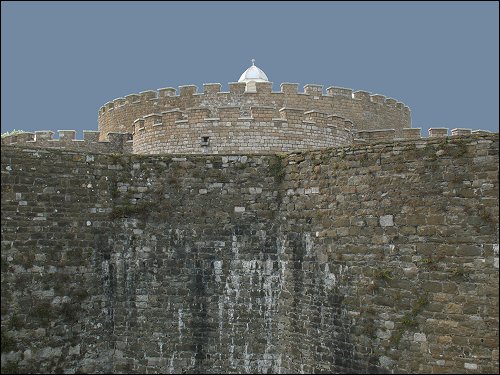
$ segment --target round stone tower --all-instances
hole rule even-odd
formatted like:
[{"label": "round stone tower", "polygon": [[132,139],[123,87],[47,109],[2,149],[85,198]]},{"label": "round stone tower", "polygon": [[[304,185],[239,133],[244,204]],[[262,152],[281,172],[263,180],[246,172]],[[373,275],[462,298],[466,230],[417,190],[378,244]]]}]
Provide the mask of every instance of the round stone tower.
[{"label": "round stone tower", "polygon": [[387,97],[339,87],[328,87],[325,95],[322,85],[305,84],[303,92],[299,92],[297,83],[282,83],[279,92],[272,92],[273,84],[252,59],[252,65],[242,73],[238,81],[229,83],[229,92],[222,92],[220,83],[208,83],[203,85],[203,93],[198,93],[195,85],[180,86],[178,91],[170,87],[128,95],[105,104],[99,111],[99,127],[101,140],[105,140],[110,132],[132,133],[133,153],[152,154],[164,153],[213,154],[267,153],[324,148],[351,144],[357,131],[389,129],[395,129],[396,136],[402,134],[403,129],[411,127],[410,109],[402,103]]}]

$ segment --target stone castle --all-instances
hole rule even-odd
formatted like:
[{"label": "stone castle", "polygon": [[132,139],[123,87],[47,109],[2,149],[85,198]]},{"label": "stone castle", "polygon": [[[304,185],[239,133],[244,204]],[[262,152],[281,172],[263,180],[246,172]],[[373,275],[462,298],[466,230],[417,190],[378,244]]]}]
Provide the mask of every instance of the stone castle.
[{"label": "stone castle", "polygon": [[499,305],[498,134],[467,129],[430,128],[428,137],[422,137],[420,128],[412,128],[409,108],[396,100],[344,88],[307,85],[298,93],[298,84],[282,83],[280,92],[274,92],[266,74],[253,64],[223,93],[220,84],[205,84],[202,94],[193,86],[148,91],[112,100],[98,110],[98,131],[85,131],[83,140],[75,140],[75,131],[60,130],[57,140],[49,130],[2,137],[1,283],[2,373],[499,373]]},{"label": "stone castle", "polygon": [[[263,71],[253,64],[241,76],[238,82],[229,83],[229,92],[221,92],[221,83],[204,84],[203,93],[197,93],[197,87],[193,85],[180,86],[178,96],[175,88],[163,88],[156,91],[146,91],[110,101],[101,107],[98,113],[98,131],[84,131],[84,140],[75,140],[76,131],[60,130],[58,139],[53,139],[53,131],[40,131],[9,136],[2,139],[2,144],[27,143],[33,146],[120,153],[149,154],[179,153],[184,154],[247,154],[298,151],[351,145],[355,143],[399,139],[417,139],[421,137],[420,129],[411,127],[410,109],[405,105],[391,98],[339,87],[328,87],[324,96],[323,86],[310,84],[304,85],[304,92],[298,93],[298,83],[281,83],[281,92],[272,92],[272,84]],[[441,137],[449,134],[446,128],[430,128],[429,137]],[[452,129],[451,135],[471,134],[471,129]]]}]

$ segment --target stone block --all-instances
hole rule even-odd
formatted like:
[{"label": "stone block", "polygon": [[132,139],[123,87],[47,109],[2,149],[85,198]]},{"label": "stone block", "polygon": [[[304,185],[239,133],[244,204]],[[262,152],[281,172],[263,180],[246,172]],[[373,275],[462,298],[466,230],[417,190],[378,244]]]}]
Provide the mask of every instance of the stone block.
[{"label": "stone block", "polygon": [[425,334],[423,333],[415,333],[414,336],[414,341],[419,342],[426,342],[427,340],[427,338]]},{"label": "stone block", "polygon": [[379,218],[380,224],[380,226],[385,227],[390,227],[394,226],[393,215],[384,215]]}]

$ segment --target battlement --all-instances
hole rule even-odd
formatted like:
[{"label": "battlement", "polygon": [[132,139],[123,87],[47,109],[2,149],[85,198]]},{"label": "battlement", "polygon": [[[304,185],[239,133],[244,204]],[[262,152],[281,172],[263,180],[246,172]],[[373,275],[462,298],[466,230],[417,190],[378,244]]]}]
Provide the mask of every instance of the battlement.
[{"label": "battlement", "polygon": [[[206,107],[194,107],[183,110],[177,109],[146,115],[134,121],[134,153],[219,153],[226,154],[237,153],[286,152],[294,150],[304,150],[360,144],[371,144],[400,141],[419,141],[423,139],[421,128],[358,130],[351,120],[339,115],[316,110],[306,110],[302,108],[283,107],[277,110],[274,106],[250,106],[249,116],[241,116],[242,108],[238,106],[219,107],[217,113]],[[451,137],[488,134],[488,132],[461,128],[451,129]],[[429,128],[427,138],[448,137],[449,132],[448,128]],[[356,95],[364,100],[368,97],[364,92]]]},{"label": "battlement", "polygon": [[221,92],[221,83],[207,83],[203,84],[203,92],[199,93],[197,85],[183,85],[178,87],[178,95],[176,89],[172,87],[162,88],[156,90],[149,90],[138,93],[134,93],[115,99],[104,104],[99,110],[99,115],[101,115],[124,105],[137,104],[160,99],[176,98],[220,94],[233,94],[237,95],[250,94],[269,94],[306,95],[321,98],[340,97],[385,105],[392,108],[396,107],[402,110],[409,111],[408,107],[402,103],[379,94],[372,94],[366,91],[353,91],[353,89],[340,87],[331,86],[326,89],[326,95],[323,91],[323,85],[313,84],[307,84],[303,86],[303,91],[299,92],[298,87],[299,83],[281,83],[280,87],[280,91],[272,91],[273,82],[254,82],[251,90],[248,90],[248,84],[243,82],[228,82],[229,92]]},{"label": "battlement", "polygon": [[[281,83],[279,91],[273,91],[273,82],[251,82],[228,82],[228,91],[221,91],[221,83],[205,83],[200,93],[196,85],[184,85],[177,88],[168,87],[131,94],[117,98],[103,105],[98,112],[98,121],[101,140],[106,140],[107,133],[133,133],[143,126],[135,121],[151,114],[161,116],[161,124],[165,125],[177,121],[178,126],[197,123],[204,118],[219,118],[221,122],[233,122],[240,118],[248,117],[248,121],[272,121],[285,127],[287,121],[296,121],[313,122],[319,126],[325,126],[334,124],[327,116],[331,115],[349,119],[357,130],[377,130],[394,127],[397,137],[402,136],[402,129],[411,127],[410,109],[402,103],[379,94],[333,86],[328,87],[324,93],[323,85],[307,84],[300,91],[298,83]],[[161,126],[158,116],[156,125]],[[182,111],[165,114],[169,111]],[[301,109],[298,112],[292,109]]]},{"label": "battlement", "polygon": [[[386,129],[363,131],[357,131],[355,135],[355,143],[369,143],[392,142],[402,140],[419,140],[424,138],[421,135],[421,128],[408,128],[403,130],[401,136],[397,136],[395,129]],[[428,128],[428,138],[444,138],[449,136],[454,137],[458,137],[474,135],[483,135],[492,134],[491,132],[480,130],[475,130],[464,128],[456,128],[451,130],[451,135],[448,135],[448,128]]]},{"label": "battlement", "polygon": [[[347,146],[354,144],[373,144],[400,141],[418,141],[423,139],[421,128],[404,128],[399,134],[395,129],[355,130],[352,121],[341,116],[319,111],[285,107],[278,110],[271,106],[251,106],[249,116],[241,117],[241,108],[237,106],[219,108],[216,116],[208,107],[194,107],[181,110],[177,108],[159,113],[151,113],[135,120],[133,133],[109,133],[104,141],[100,139],[100,131],[84,131],[84,140],[76,140],[75,130],[58,130],[58,138],[54,138],[54,132],[49,130],[21,133],[2,137],[2,145],[11,145],[84,151],[99,153],[135,153],[139,154],[162,153],[211,153],[215,154],[254,153],[273,153]],[[427,139],[435,138],[458,137],[493,134],[487,131],[462,128],[455,128],[450,132],[448,128],[429,128]]]},{"label": "battlement", "polygon": [[58,138],[54,138],[54,132],[49,130],[19,133],[2,138],[2,145],[10,145],[82,151],[98,153],[135,153],[139,154],[162,153],[205,153],[224,154],[245,153],[252,154],[296,151],[346,146],[360,144],[374,144],[404,141],[420,141],[426,139],[494,135],[489,131],[464,128],[453,128],[450,133],[449,128],[428,128],[428,137],[423,137],[421,128],[405,128],[398,134],[395,129],[359,130],[354,129],[352,121],[343,117],[318,111],[306,111],[296,108],[282,108],[278,110],[270,106],[251,106],[251,117],[240,117],[241,107],[220,107],[218,117],[214,117],[211,111],[204,107],[189,108],[184,111],[177,109],[150,114],[134,120],[134,133],[109,133],[104,141],[100,139],[100,131],[84,131],[84,140],[76,140],[76,130],[58,130]]},{"label": "battlement", "polygon": [[151,113],[134,120],[134,133],[146,130],[158,129],[161,127],[169,128],[180,124],[197,125],[201,123],[214,123],[214,122],[227,124],[239,121],[252,122],[260,122],[277,123],[280,127],[283,122],[290,124],[313,124],[319,127],[337,127],[346,130],[352,131],[352,121],[341,116],[335,115],[313,110],[309,111],[302,109],[284,107],[278,110],[271,106],[254,106],[250,107],[250,116],[245,117],[241,117],[242,109],[240,106],[219,107],[216,115],[209,107],[194,107],[181,110],[177,108],[159,113]]},{"label": "battlement", "polygon": [[147,114],[134,120],[133,137],[133,153],[209,153],[213,154],[258,153],[269,153],[322,148],[352,144],[352,121],[340,116],[318,111],[285,107],[278,109],[272,106],[252,105],[247,112],[241,106],[224,106],[212,109],[208,107],[193,107],[182,109],[176,108],[171,110]]},{"label": "battlement", "polygon": [[43,148],[50,148],[81,151],[85,151],[97,153],[132,153],[132,143],[131,134],[127,133],[108,133],[106,141],[99,140],[100,135],[100,131],[83,131],[84,140],[76,140],[76,130],[58,130],[58,138],[54,138],[54,132],[49,130],[29,132],[5,136],[1,140],[1,145],[12,145]]},{"label": "battlement", "polygon": [[221,83],[207,83],[203,84],[203,93],[198,92],[198,87],[195,85],[185,85],[179,86],[179,95],[174,87],[161,88],[156,91],[152,90],[143,91],[138,94],[135,93],[127,95],[123,98],[118,98],[106,103],[101,107],[100,112],[115,108],[126,103],[139,103],[145,101],[159,99],[167,97],[178,97],[195,95],[214,94],[242,94],[246,93],[251,94],[257,93],[292,94],[301,94],[328,97],[338,96],[381,104],[384,104],[390,107],[409,108],[402,103],[379,94],[373,94],[369,92],[360,90],[356,91],[349,88],[331,86],[326,89],[326,95],[323,91],[323,85],[313,84],[307,84],[303,86],[303,91],[299,92],[299,83],[280,83],[280,91],[272,91],[273,82],[255,82],[255,91],[247,91],[247,83],[241,82],[228,82],[229,92],[221,92]]}]

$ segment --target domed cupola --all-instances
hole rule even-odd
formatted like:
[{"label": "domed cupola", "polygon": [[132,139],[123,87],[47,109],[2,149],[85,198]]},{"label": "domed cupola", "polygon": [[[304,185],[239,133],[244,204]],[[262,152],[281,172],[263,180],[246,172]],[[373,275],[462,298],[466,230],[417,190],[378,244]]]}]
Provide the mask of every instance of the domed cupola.
[{"label": "domed cupola", "polygon": [[238,81],[239,82],[243,82],[247,83],[252,81],[257,82],[269,82],[268,78],[264,72],[254,64],[255,60],[256,59],[252,59],[252,66],[249,67],[240,77]]}]

